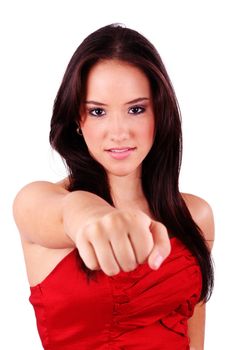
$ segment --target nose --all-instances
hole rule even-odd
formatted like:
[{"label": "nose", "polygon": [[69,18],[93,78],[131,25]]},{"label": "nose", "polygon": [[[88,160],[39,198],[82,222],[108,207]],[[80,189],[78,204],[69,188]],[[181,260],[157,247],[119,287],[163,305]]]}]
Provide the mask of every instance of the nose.
[{"label": "nose", "polygon": [[129,126],[126,120],[127,119],[119,115],[112,118],[111,118],[109,126],[109,130],[110,140],[114,142],[122,142],[128,139],[129,137]]}]

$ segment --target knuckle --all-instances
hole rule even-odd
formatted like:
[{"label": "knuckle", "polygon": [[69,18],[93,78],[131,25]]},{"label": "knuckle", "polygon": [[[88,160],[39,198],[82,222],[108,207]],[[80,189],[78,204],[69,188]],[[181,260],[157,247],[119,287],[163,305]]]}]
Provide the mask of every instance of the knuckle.
[{"label": "knuckle", "polygon": [[96,241],[100,240],[103,236],[104,234],[104,230],[102,229],[101,228],[99,223],[94,223],[96,224],[89,225],[87,228],[86,226],[85,237],[87,237],[89,241]]},{"label": "knuckle", "polygon": [[113,217],[114,219],[113,213],[109,213],[105,215],[102,217],[102,223],[108,226],[111,226],[113,223]]},{"label": "knuckle", "polygon": [[81,229],[78,231],[77,238],[77,240],[82,241],[82,240],[86,240],[88,237],[88,236],[90,229],[88,224],[87,226],[85,226]]},{"label": "knuckle", "polygon": [[132,214],[130,210],[119,210],[115,213],[114,220],[114,224],[116,224],[118,228],[122,228],[121,227],[126,225],[130,222],[132,222]]}]

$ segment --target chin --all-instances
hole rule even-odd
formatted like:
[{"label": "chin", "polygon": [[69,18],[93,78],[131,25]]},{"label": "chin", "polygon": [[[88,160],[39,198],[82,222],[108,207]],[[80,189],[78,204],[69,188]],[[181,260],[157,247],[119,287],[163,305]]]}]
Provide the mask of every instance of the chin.
[{"label": "chin", "polygon": [[105,167],[105,169],[107,173],[108,174],[114,176],[122,177],[127,176],[133,173],[134,173],[139,169],[135,168],[127,169],[124,166],[124,169],[106,169]]}]

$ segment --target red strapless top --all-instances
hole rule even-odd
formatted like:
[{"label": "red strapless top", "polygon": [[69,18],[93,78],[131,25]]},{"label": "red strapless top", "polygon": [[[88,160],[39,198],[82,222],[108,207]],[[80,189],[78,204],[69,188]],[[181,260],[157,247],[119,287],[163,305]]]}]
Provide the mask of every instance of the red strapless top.
[{"label": "red strapless top", "polygon": [[182,350],[189,350],[189,340],[187,332],[187,320],[192,316],[194,308],[199,298],[202,284],[201,272],[197,261],[186,247],[176,238],[171,238],[172,247],[171,254],[157,271],[151,269],[147,263],[140,265],[132,272],[121,272],[117,275],[110,277],[106,275],[101,271],[96,272],[97,278],[88,282],[85,274],[80,267],[80,260],[77,249],[70,252],[41,283],[31,288],[31,295],[29,299],[35,311],[39,333],[44,349],[49,350]]}]

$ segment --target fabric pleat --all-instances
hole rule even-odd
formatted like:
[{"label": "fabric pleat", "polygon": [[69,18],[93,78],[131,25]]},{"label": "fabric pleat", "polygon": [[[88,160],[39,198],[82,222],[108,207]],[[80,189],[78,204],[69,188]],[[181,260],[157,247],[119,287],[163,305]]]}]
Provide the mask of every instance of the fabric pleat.
[{"label": "fabric pleat", "polygon": [[96,279],[88,282],[85,274],[81,268],[79,255],[76,249],[66,256],[41,283],[31,288],[31,294],[29,299],[34,308],[36,317],[38,330],[44,349],[49,350],[129,350],[185,350],[189,349],[189,342],[187,321],[192,315],[200,297],[202,282],[200,267],[194,257],[181,241],[174,237],[171,241],[171,253],[158,270],[152,270],[147,263],[138,266],[133,272],[121,272],[117,275],[110,277],[106,275],[101,271],[97,271]]}]

